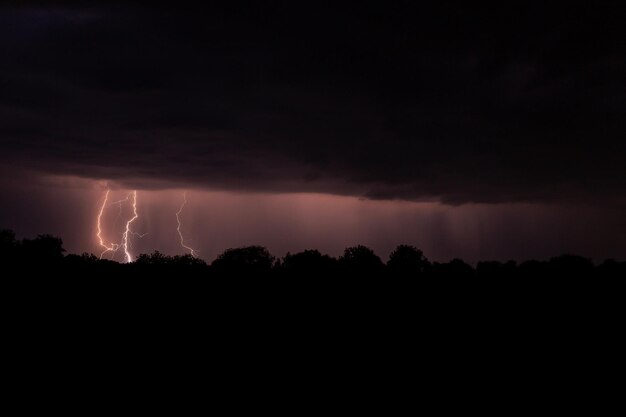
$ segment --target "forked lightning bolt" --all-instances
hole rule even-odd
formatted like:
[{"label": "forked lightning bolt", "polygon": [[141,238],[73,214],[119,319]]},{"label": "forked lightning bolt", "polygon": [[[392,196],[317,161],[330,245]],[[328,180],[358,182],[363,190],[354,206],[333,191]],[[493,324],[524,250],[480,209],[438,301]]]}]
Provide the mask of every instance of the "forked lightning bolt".
[{"label": "forked lightning bolt", "polygon": [[132,197],[133,217],[129,219],[126,223],[125,231],[122,236],[122,245],[124,249],[126,260],[129,263],[133,261],[132,257],[129,251],[128,252],[129,246],[129,234],[133,234],[130,229],[131,224],[139,217],[137,211],[137,190],[133,190]]},{"label": "forked lightning bolt", "polygon": [[[125,198],[111,203],[107,206],[110,207],[117,205],[118,207],[118,213],[115,219],[113,224],[113,228],[115,229],[122,215],[122,204],[128,202],[132,193],[129,193]],[[117,255],[118,251],[114,251],[111,257],[111,260],[114,260],[116,255]],[[118,249],[120,244],[117,244]]]},{"label": "forked lightning bolt", "polygon": [[177,223],[178,223],[177,229],[180,239],[180,243],[182,247],[190,251],[190,254],[194,257],[196,257],[196,250],[186,245],[185,245],[183,236],[181,230],[181,224],[180,217],[179,217],[183,210],[187,202],[186,197],[186,192],[184,192],[183,195],[183,201],[177,213],[176,214]]},{"label": "forked lightning bolt", "polygon": [[110,207],[114,205],[118,205],[119,209],[118,214],[113,224],[113,227],[115,227],[120,219],[122,214],[122,203],[128,202],[132,193],[129,193],[126,197],[126,198],[110,203],[109,206]]},{"label": "forked lightning bolt", "polygon": [[97,236],[100,245],[104,250],[100,255],[100,259],[108,252],[113,252],[114,255],[121,245],[116,243],[111,243],[107,245],[102,237],[101,220],[102,216],[108,200],[110,190],[107,190],[105,196],[105,197],[97,217]]},{"label": "forked lightning bolt", "polygon": [[[140,238],[144,237],[148,233],[140,234],[131,230],[131,225],[139,216],[137,210],[137,191],[135,190],[124,199],[111,203],[107,206],[110,190],[106,190],[105,197],[97,217],[97,233],[96,235],[100,245],[104,250],[100,256],[100,260],[107,252],[112,252],[112,260],[120,248],[124,248],[124,254],[126,262],[132,262],[133,260],[132,256],[129,251],[132,246],[132,242],[129,236],[136,236]],[[132,202],[133,216],[126,222],[125,229],[122,235],[122,239],[121,243],[111,243],[107,244],[102,236],[102,225],[101,227],[102,218],[105,208],[115,205],[119,205],[119,211],[115,222],[116,224],[121,216],[123,202],[130,201],[132,195]]]}]

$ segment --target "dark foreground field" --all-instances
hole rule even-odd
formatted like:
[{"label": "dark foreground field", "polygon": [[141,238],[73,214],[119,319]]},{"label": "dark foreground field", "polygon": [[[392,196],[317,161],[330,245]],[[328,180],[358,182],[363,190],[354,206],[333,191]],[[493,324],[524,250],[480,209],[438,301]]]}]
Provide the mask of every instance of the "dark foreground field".
[{"label": "dark foreground field", "polygon": [[164,360],[186,370],[219,370],[220,382],[232,383],[243,375],[253,374],[262,379],[275,373],[276,364],[302,376],[319,373],[334,385],[334,375],[346,368],[364,382],[381,371],[407,373],[436,387],[458,374],[465,385],[471,386],[476,375],[485,376],[485,364],[497,370],[497,375],[529,375],[549,389],[551,384],[536,375],[556,368],[563,376],[575,378],[592,368],[581,364],[581,357],[606,370],[616,365],[605,352],[619,350],[625,312],[626,264],[607,260],[598,266],[582,257],[562,256],[550,260],[515,263],[483,262],[473,267],[457,259],[447,263],[431,263],[415,247],[399,247],[385,264],[365,247],[348,248],[338,260],[310,251],[275,259],[261,247],[230,249],[209,265],[190,256],[170,257],[157,253],[141,256],[131,265],[101,260],[92,255],[63,255],[61,241],[45,235],[29,241],[2,240],[2,264],[6,267],[0,285],[4,318],[3,333],[12,358],[27,356],[27,365],[56,373],[68,363],[98,363],[108,372],[123,363],[149,370],[146,375],[168,373],[163,367]]}]

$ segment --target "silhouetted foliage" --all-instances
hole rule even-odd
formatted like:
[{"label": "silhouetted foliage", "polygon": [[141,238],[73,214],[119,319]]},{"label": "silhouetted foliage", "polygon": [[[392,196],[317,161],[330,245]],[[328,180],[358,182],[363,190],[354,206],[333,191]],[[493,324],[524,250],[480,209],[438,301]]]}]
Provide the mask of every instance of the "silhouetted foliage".
[{"label": "silhouetted foliage", "polygon": [[207,265],[203,260],[195,257],[189,254],[172,256],[165,255],[158,251],[155,251],[151,254],[140,254],[136,260],[134,265],[141,266],[175,267],[187,268],[198,267],[203,267]]},{"label": "silhouetted foliage", "polygon": [[338,264],[337,260],[327,255],[323,255],[317,250],[306,250],[300,253],[292,254],[288,253],[284,258],[281,266],[283,270],[287,275],[294,276],[317,276],[323,274],[332,274],[336,273]]},{"label": "silhouetted foliage", "polygon": [[626,277],[626,262],[618,262],[613,259],[606,259],[602,264],[597,267],[598,272],[600,276],[614,278],[622,278]]},{"label": "silhouetted foliage", "polygon": [[252,275],[257,274],[265,275],[270,273],[274,265],[275,258],[269,252],[266,248],[259,246],[251,246],[241,248],[229,249],[220,255],[211,265],[216,273],[233,275],[234,274]]},{"label": "silhouetted foliage", "polygon": [[58,263],[63,259],[63,255],[65,251],[63,247],[63,243],[61,239],[47,234],[39,235],[34,239],[26,239],[22,240],[20,249],[22,255],[34,261],[39,262]]},{"label": "silhouetted foliage", "polygon": [[362,245],[351,247],[349,247],[344,250],[344,255],[339,260],[343,273],[362,275],[374,275],[381,274],[384,268],[384,265],[380,258],[376,255],[372,249]]},{"label": "silhouetted foliage", "polygon": [[569,277],[580,275],[585,276],[593,272],[595,266],[591,260],[579,256],[569,255],[563,255],[550,259],[549,266],[552,274],[556,273],[563,274]]},{"label": "silhouetted foliage", "polygon": [[496,261],[482,261],[477,263],[476,272],[478,276],[489,278],[495,278],[505,276],[512,276],[517,275],[517,265],[515,261],[509,261],[505,263],[500,262]]},{"label": "silhouetted foliage", "polygon": [[471,266],[460,259],[456,258],[447,263],[434,263],[432,269],[432,275],[442,277],[453,277],[464,278],[473,276],[474,270]]},{"label": "silhouetted foliage", "polygon": [[391,275],[408,277],[411,276],[415,277],[424,275],[430,269],[430,263],[421,250],[409,245],[399,245],[390,255],[387,266]]},{"label": "silhouetted foliage", "polygon": [[155,270],[158,274],[171,276],[190,275],[197,276],[206,275],[208,268],[207,264],[201,259],[194,257],[189,254],[172,256],[165,255],[158,251],[148,254],[141,254],[132,265],[136,272],[140,273],[148,273]]},{"label": "silhouetted foliage", "polygon": [[206,262],[199,258],[193,256],[189,254],[183,255],[177,255],[173,257],[172,264],[176,266],[186,267],[191,268],[198,268],[207,266]]},{"label": "silhouetted foliage", "polygon": [[113,279],[124,276],[141,277],[166,277],[171,278],[191,276],[200,278],[209,277],[291,277],[332,278],[337,277],[360,278],[364,277],[377,278],[383,277],[461,279],[465,282],[478,282],[474,279],[496,279],[502,283],[502,278],[530,280],[540,279],[548,282],[579,277],[599,277],[625,280],[626,276],[626,262],[607,260],[597,266],[589,259],[573,255],[562,255],[546,261],[529,260],[518,265],[516,262],[480,261],[475,268],[458,258],[444,263],[438,262],[430,263],[421,250],[413,246],[399,245],[390,255],[386,266],[369,247],[360,245],[346,248],[339,260],[316,250],[307,250],[294,254],[288,253],[280,262],[266,248],[259,246],[227,249],[209,266],[204,260],[188,255],[169,256],[156,251],[150,254],[140,254],[132,264],[121,264],[114,261],[101,259],[90,253],[64,255],[63,241],[59,238],[49,235],[40,235],[33,239],[16,239],[14,231],[0,229],[0,261],[12,271],[23,270],[45,274],[50,271],[60,271],[62,276],[74,275],[87,278],[97,276]]},{"label": "silhouetted foliage", "polygon": [[524,276],[540,276],[546,269],[546,263],[541,261],[533,260],[528,260],[521,263],[519,267],[520,274]]},{"label": "silhouetted foliage", "polygon": [[165,255],[158,251],[155,251],[151,254],[140,254],[138,258],[136,259],[135,264],[138,266],[151,265],[160,266],[164,266],[172,262],[172,258]]},{"label": "silhouetted foliage", "polygon": [[15,238],[15,234],[12,230],[4,229],[0,231],[0,259],[4,260],[13,258],[16,253],[18,243]]},{"label": "silhouetted foliage", "polygon": [[82,266],[88,266],[97,264],[100,261],[99,258],[92,254],[88,253],[84,253],[81,255],[70,254],[65,257],[65,263],[69,265]]},{"label": "silhouetted foliage", "polygon": [[4,250],[8,248],[12,248],[16,246],[17,244],[14,231],[7,229],[4,229],[0,230],[0,250]]}]

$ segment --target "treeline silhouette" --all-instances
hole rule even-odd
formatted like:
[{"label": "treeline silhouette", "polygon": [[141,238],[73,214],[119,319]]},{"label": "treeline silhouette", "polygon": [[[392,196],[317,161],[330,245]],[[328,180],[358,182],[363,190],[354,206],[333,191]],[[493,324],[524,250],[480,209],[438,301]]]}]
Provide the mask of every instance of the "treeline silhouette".
[{"label": "treeline silhouette", "polygon": [[358,277],[435,278],[441,277],[464,278],[490,278],[511,277],[528,278],[551,277],[557,278],[598,276],[626,278],[626,262],[610,260],[597,264],[586,258],[574,255],[561,255],[545,261],[531,260],[519,263],[515,262],[481,261],[474,267],[460,259],[454,259],[448,262],[431,262],[418,247],[400,244],[390,255],[386,263],[370,248],[360,245],[346,248],[342,256],[335,258],[321,253],[317,250],[307,250],[277,258],[262,246],[255,246],[227,249],[210,264],[201,259],[186,255],[169,256],[156,251],[150,254],[140,254],[133,263],[125,264],[99,258],[92,254],[66,254],[60,238],[46,234],[40,235],[33,239],[18,240],[13,231],[6,229],[0,231],[0,264],[15,270],[59,271],[66,274],[90,276],[100,275],[117,276],[132,275],[136,277],[151,276],[250,277],[303,277],[307,278]]}]

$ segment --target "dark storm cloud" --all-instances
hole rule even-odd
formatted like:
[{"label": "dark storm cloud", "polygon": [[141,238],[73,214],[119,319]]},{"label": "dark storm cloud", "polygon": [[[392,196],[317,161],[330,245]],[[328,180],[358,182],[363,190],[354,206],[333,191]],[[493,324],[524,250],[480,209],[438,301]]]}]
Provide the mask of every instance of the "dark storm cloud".
[{"label": "dark storm cloud", "polygon": [[331,2],[282,2],[200,9],[118,6],[93,3],[79,7],[38,2],[13,4],[0,9],[0,142],[3,163],[56,173],[111,179],[156,187],[171,184],[232,189],[335,192],[377,199],[440,199],[450,203],[622,198],[626,189],[626,78],[626,17],[616,2],[595,2],[580,7],[574,3],[508,2],[501,6],[466,5],[460,2],[364,2],[336,5]]}]

